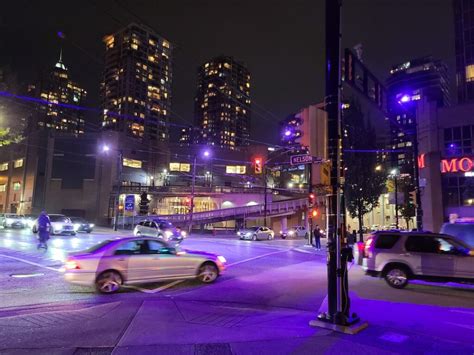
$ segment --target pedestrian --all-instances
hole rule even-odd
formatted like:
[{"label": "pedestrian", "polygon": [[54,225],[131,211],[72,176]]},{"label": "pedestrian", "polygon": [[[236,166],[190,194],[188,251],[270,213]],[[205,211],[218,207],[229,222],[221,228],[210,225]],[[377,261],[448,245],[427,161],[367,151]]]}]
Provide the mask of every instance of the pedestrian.
[{"label": "pedestrian", "polygon": [[38,219],[38,238],[39,240],[38,249],[43,248],[47,250],[48,246],[47,245],[47,241],[49,240],[50,236],[51,223],[49,217],[46,212],[47,211],[42,211]]},{"label": "pedestrian", "polygon": [[313,232],[314,235],[315,245],[316,250],[321,250],[321,231],[319,227],[319,225],[316,225]]}]

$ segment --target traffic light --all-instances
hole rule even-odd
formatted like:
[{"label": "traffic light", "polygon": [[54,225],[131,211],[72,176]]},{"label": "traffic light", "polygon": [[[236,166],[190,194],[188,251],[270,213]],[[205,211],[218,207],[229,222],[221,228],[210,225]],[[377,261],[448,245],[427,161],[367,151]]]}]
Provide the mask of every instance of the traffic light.
[{"label": "traffic light", "polygon": [[263,163],[261,158],[255,158],[254,163],[254,170],[255,174],[262,174],[263,170]]},{"label": "traffic light", "polygon": [[315,205],[316,201],[316,197],[314,193],[310,193],[308,196],[308,203],[309,207],[313,207]]},{"label": "traffic light", "polygon": [[316,209],[312,209],[311,213],[311,217],[313,218],[317,218],[319,214],[319,213],[318,209],[314,208]]},{"label": "traffic light", "polygon": [[144,192],[140,195],[139,212],[141,215],[145,215],[148,214],[149,204],[150,201],[146,192]]},{"label": "traffic light", "polygon": [[416,196],[416,191],[410,191],[409,194],[408,199],[408,203],[414,205],[418,204],[417,203]]}]

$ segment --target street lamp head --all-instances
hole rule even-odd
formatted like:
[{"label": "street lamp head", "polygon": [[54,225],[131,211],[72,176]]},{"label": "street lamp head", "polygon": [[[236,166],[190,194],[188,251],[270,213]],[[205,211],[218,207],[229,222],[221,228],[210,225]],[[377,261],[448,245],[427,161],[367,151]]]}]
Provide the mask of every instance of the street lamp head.
[{"label": "street lamp head", "polygon": [[391,175],[396,176],[398,173],[398,169],[392,169],[390,172]]},{"label": "street lamp head", "polygon": [[102,152],[108,152],[110,151],[110,147],[106,144],[103,144],[102,148]]},{"label": "street lamp head", "polygon": [[286,137],[290,136],[292,132],[290,130],[286,130],[284,133],[284,134]]},{"label": "street lamp head", "polygon": [[406,103],[410,101],[411,99],[411,97],[409,95],[405,94],[402,96],[401,97],[399,101],[399,103]]},{"label": "street lamp head", "polygon": [[382,166],[381,165],[377,165],[375,168],[376,171],[381,171],[382,170]]},{"label": "street lamp head", "polygon": [[168,172],[167,169],[163,169],[163,173],[166,174]]},{"label": "street lamp head", "polygon": [[211,153],[209,150],[205,150],[203,153],[203,156],[207,158],[210,157]]}]

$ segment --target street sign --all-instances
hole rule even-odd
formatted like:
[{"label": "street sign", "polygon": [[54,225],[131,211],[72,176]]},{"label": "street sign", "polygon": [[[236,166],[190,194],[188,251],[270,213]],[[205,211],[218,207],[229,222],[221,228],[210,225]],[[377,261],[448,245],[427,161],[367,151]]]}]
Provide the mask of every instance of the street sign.
[{"label": "street sign", "polygon": [[303,155],[296,155],[290,156],[290,164],[293,165],[309,164],[313,163],[313,157],[310,155],[305,154]]},{"label": "street sign", "polygon": [[134,211],[135,205],[135,196],[133,195],[126,195],[125,200],[125,211]]}]

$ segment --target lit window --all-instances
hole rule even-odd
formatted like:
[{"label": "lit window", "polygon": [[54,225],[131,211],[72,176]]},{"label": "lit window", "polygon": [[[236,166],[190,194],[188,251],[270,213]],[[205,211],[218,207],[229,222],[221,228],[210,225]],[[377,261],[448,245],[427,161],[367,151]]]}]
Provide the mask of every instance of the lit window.
[{"label": "lit window", "polygon": [[170,46],[169,42],[165,41],[163,41],[163,47],[170,48]]},{"label": "lit window", "polygon": [[14,182],[13,185],[13,190],[15,191],[19,191],[21,187],[21,183],[19,182]]},{"label": "lit window", "polygon": [[114,36],[110,35],[104,38],[104,42],[105,42],[107,48],[113,48],[114,46]]},{"label": "lit window", "polygon": [[148,55],[148,60],[152,62],[156,61],[155,60],[155,57],[151,55],[149,57]]},{"label": "lit window", "polygon": [[8,163],[4,163],[0,164],[0,171],[4,171],[8,170]]},{"label": "lit window", "polygon": [[149,44],[153,46],[157,45],[156,44],[156,43],[153,39],[149,39]]},{"label": "lit window", "polygon": [[228,63],[224,63],[224,67],[229,69],[230,67],[231,69],[231,65]]},{"label": "lit window", "polygon": [[0,192],[5,192],[6,190],[6,185],[4,184],[2,185],[0,185]]},{"label": "lit window", "polygon": [[469,64],[471,65],[466,66],[466,81],[469,82],[474,81],[474,64]]},{"label": "lit window", "polygon": [[138,50],[138,45],[136,44],[131,44],[131,48],[135,50]]},{"label": "lit window", "polygon": [[138,160],[131,159],[127,158],[123,158],[123,166],[125,166],[133,168],[142,168],[142,161]]},{"label": "lit window", "polygon": [[[245,174],[246,172],[246,166],[226,166],[226,173],[229,174]],[[229,142],[232,143],[234,142]]]}]

